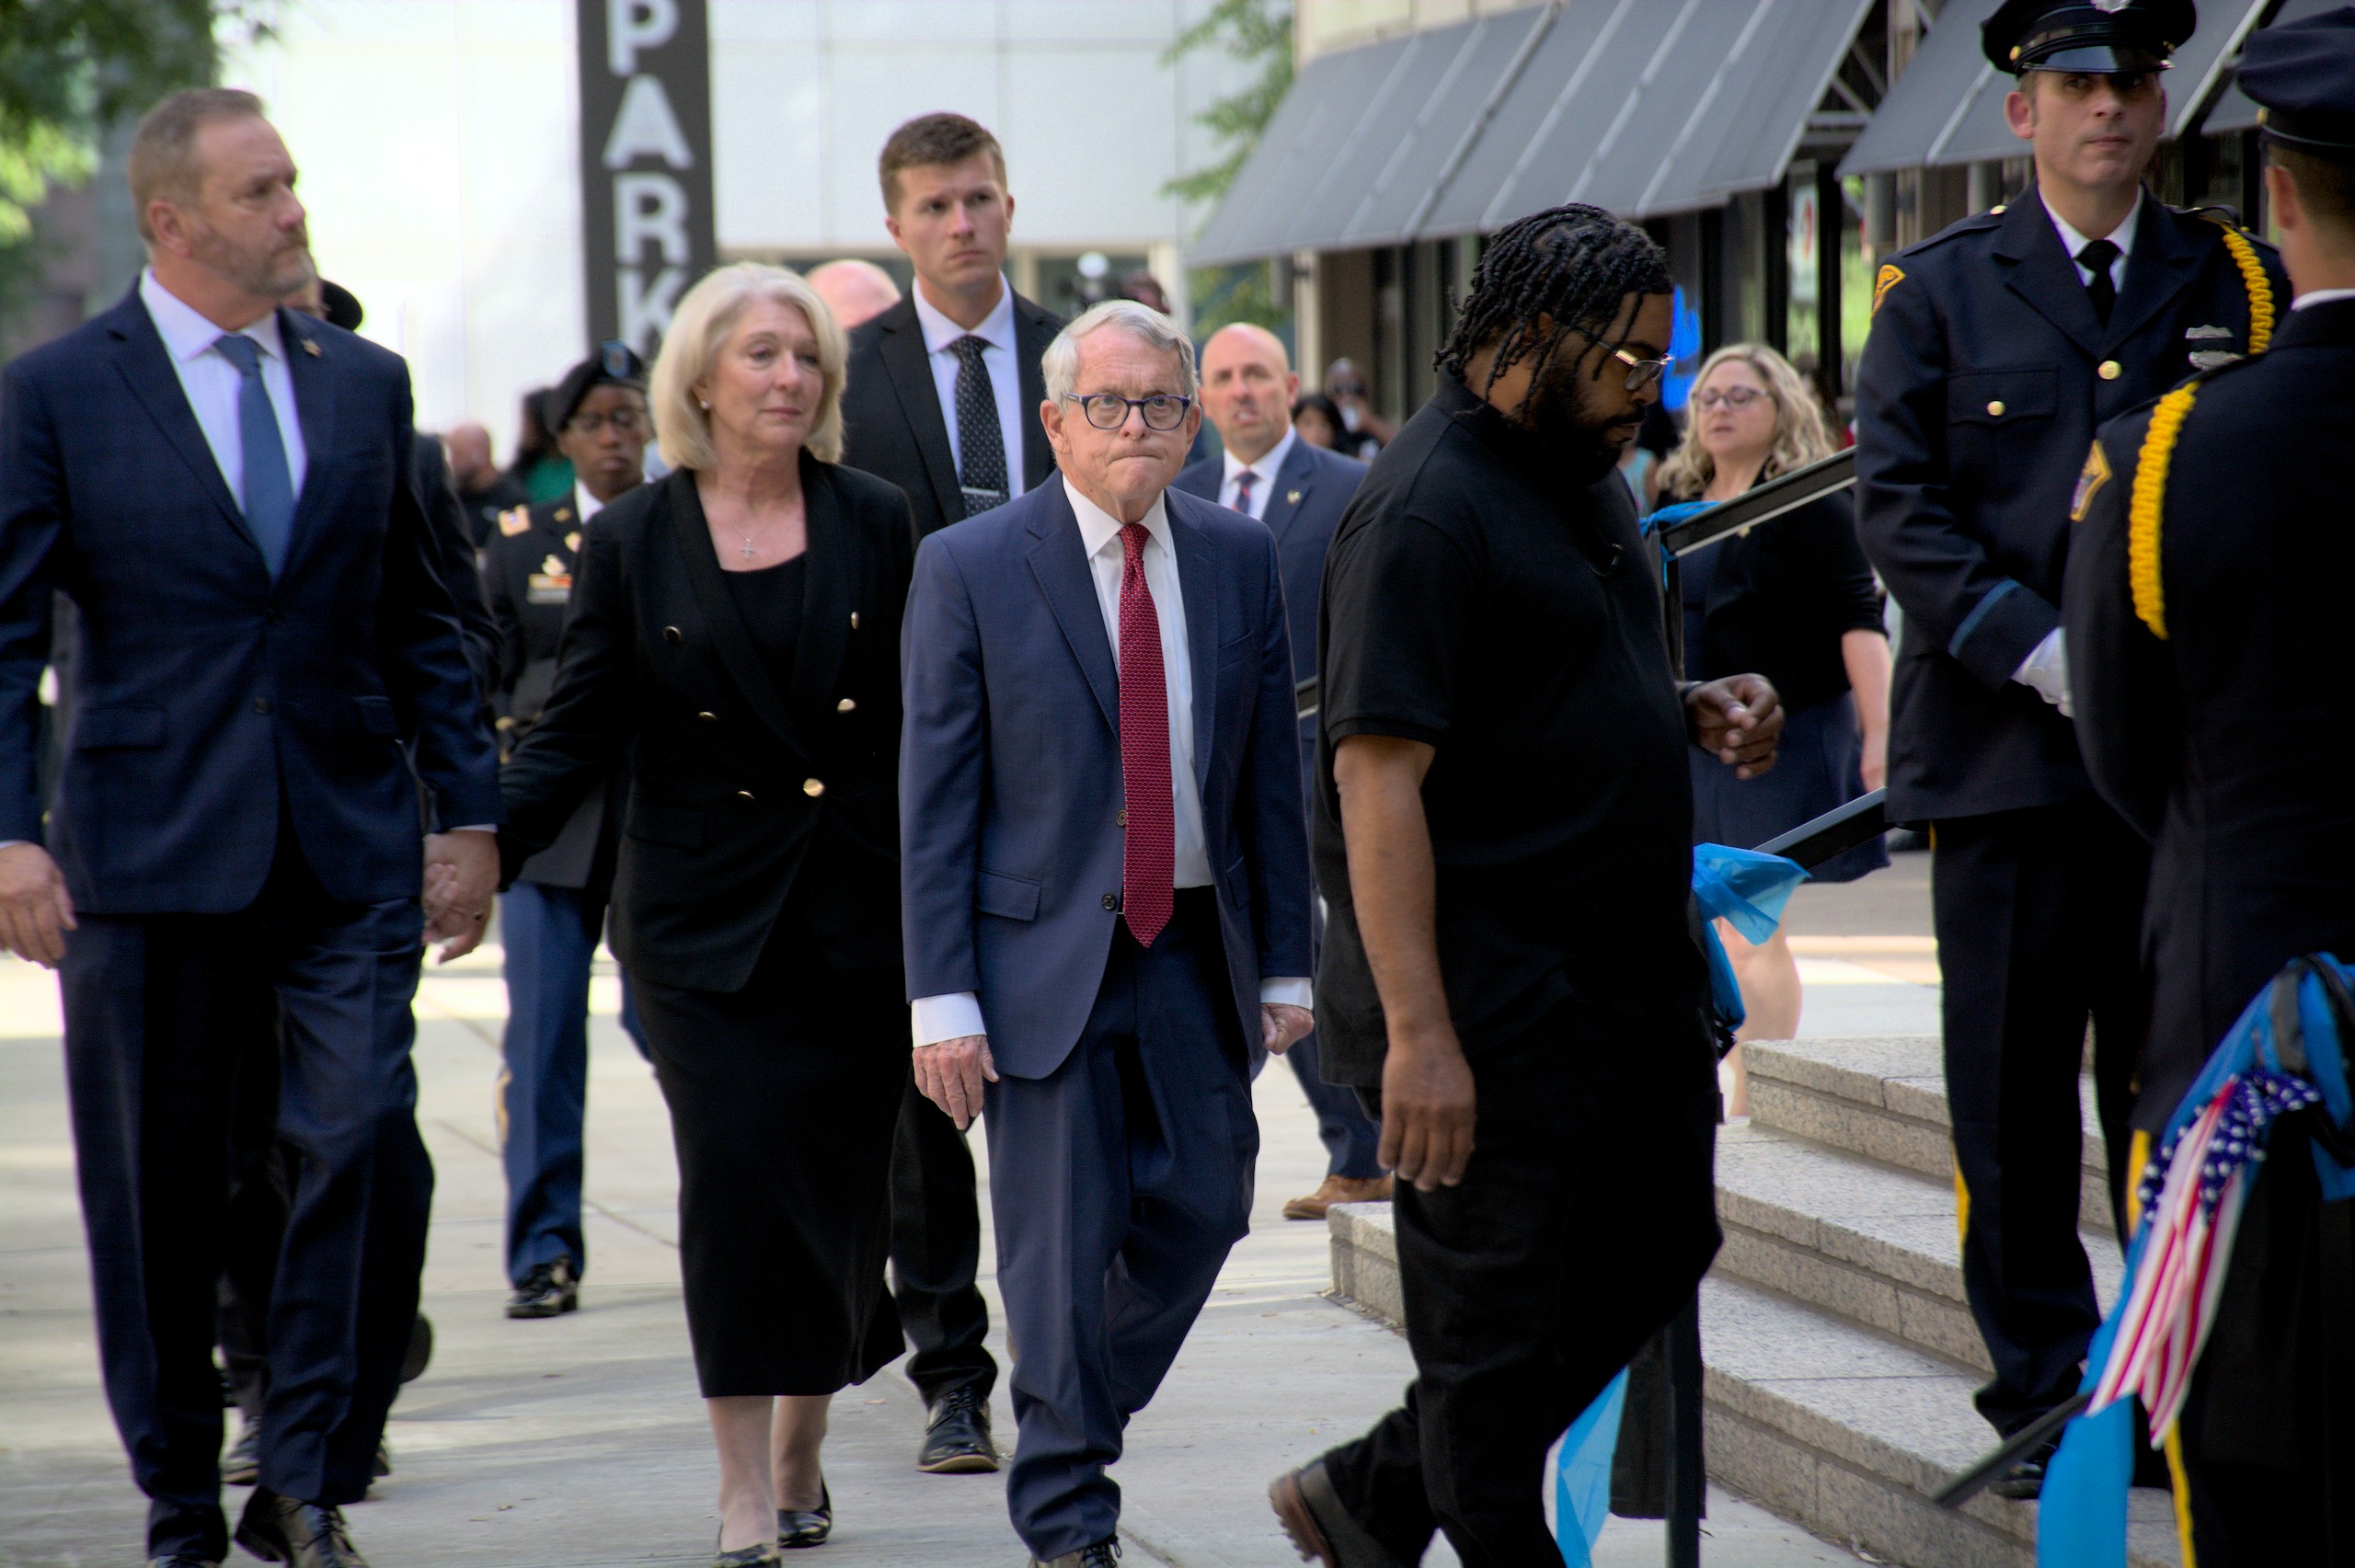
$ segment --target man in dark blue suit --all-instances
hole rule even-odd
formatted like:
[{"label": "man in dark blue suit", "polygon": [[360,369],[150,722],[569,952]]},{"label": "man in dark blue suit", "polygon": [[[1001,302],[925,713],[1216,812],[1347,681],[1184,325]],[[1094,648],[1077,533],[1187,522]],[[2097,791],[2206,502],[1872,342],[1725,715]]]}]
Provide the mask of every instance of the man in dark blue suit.
[{"label": "man in dark blue suit", "polygon": [[[1317,675],[1316,618],[1326,555],[1336,528],[1366,471],[1366,464],[1302,440],[1292,425],[1291,411],[1300,385],[1281,340],[1261,326],[1235,323],[1211,335],[1200,349],[1201,404],[1224,445],[1222,457],[1191,462],[1178,475],[1172,487],[1227,506],[1264,523],[1277,542],[1296,682]],[[1392,1183],[1378,1162],[1378,1132],[1351,1089],[1324,1082],[1313,1034],[1285,1055],[1317,1118],[1319,1134],[1328,1154],[1328,1174],[1315,1192],[1288,1200],[1283,1211],[1288,1219],[1322,1220],[1334,1203],[1388,1200]],[[1304,778],[1311,765],[1315,735],[1314,715],[1298,720]]]},{"label": "man in dark blue suit", "polygon": [[1042,419],[1063,477],[922,542],[902,643],[906,714],[902,771],[903,917],[918,1087],[962,1127],[986,1109],[1000,1285],[1018,1359],[1011,1380],[1019,1436],[1007,1483],[1012,1520],[1036,1562],[1053,1568],[1109,1568],[1117,1554],[1119,1489],[1108,1477],[1128,1420],[1155,1391],[1249,1216],[1258,1134],[1248,1091],[1253,1049],[1282,1050],[1310,1028],[1309,885],[1288,640],[1275,542],[1262,526],[1168,487],[1200,424],[1191,347],[1166,318],[1134,302],[1112,301],[1086,312],[1047,349]]},{"label": "man in dark blue suit", "polygon": [[[292,161],[251,94],[203,88],[173,96],[142,120],[127,166],[150,266],[129,298],[73,334],[7,366],[0,387],[0,940],[19,956],[63,969],[67,1067],[108,1399],[150,1507],[148,1553],[169,1568],[220,1562],[229,1543],[219,1500],[220,1396],[210,1356],[222,1244],[231,1080],[258,979],[275,988],[286,1033],[277,1129],[296,1167],[272,1305],[258,1476],[236,1537],[256,1554],[309,1568],[357,1565],[339,1509],[364,1494],[415,1310],[432,1173],[415,1128],[411,1006],[420,939],[446,936],[451,957],[477,942],[497,870],[490,827],[500,816],[493,752],[415,486],[410,393],[401,361],[355,337],[277,307],[311,267]],[[44,820],[33,782],[36,692],[57,590],[75,601],[77,691],[54,812]],[[458,831],[421,831],[419,780],[439,821]]]}]

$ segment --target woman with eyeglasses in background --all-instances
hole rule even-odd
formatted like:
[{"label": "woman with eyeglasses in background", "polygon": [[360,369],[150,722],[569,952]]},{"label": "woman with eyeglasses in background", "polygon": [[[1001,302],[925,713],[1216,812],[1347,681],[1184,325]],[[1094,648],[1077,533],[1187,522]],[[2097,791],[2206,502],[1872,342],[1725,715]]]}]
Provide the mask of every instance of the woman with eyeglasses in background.
[{"label": "woman with eyeglasses in background", "polygon": [[[1890,659],[1877,586],[1855,536],[1852,495],[1845,491],[1810,503],[1681,558],[1686,678],[1703,680],[1755,670],[1774,683],[1787,715],[1777,767],[1759,778],[1740,779],[1698,750],[1690,750],[1694,841],[1750,848],[1882,784],[1886,768]],[[1735,344],[1710,354],[1694,381],[1683,440],[1659,472],[1660,501],[1729,501],[1764,480],[1831,455],[1836,446],[1810,389],[1785,356],[1761,344]],[[1788,1039],[1798,1027],[1802,998],[1798,971],[1783,933],[1754,947],[1721,921],[1718,929],[1741,986],[1747,1018],[1739,1039]],[[1815,882],[1850,881],[1889,864],[1878,839],[1812,870]],[[1739,1047],[1727,1059],[1727,1114],[1747,1116],[1746,1074]]]}]

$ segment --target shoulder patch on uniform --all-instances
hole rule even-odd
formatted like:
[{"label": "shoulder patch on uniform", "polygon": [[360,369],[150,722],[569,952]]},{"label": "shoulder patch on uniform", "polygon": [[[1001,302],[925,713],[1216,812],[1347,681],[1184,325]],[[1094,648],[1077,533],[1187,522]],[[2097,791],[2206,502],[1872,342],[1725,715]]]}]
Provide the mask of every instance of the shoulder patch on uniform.
[{"label": "shoulder patch on uniform", "polygon": [[1903,270],[1892,263],[1885,263],[1878,269],[1875,280],[1870,308],[1870,315],[1877,314],[1889,292],[1907,276]]},{"label": "shoulder patch on uniform", "polygon": [[2074,492],[2070,515],[2072,522],[2082,521],[2086,515],[2093,498],[2114,475],[2101,442],[2097,440],[2092,443]]},{"label": "shoulder patch on uniform", "polygon": [[521,506],[500,512],[497,521],[501,536],[511,537],[527,532],[532,527],[527,507]]}]

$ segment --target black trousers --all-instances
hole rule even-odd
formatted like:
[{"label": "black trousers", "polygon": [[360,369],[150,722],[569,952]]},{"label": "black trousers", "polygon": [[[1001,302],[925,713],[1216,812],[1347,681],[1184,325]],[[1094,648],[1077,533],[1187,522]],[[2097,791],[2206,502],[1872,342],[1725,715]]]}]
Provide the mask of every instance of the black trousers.
[{"label": "black trousers", "polygon": [[234,1070],[225,1245],[218,1299],[218,1338],[230,1394],[249,1426],[259,1422],[267,1387],[268,1318],[276,1267],[291,1207],[287,1160],[279,1144],[276,1126],[281,1047],[278,1000],[266,987],[258,987],[251,1028]]},{"label": "black trousers", "polygon": [[414,1122],[413,1002],[422,918],[415,898],[350,906],[330,900],[286,833],[260,897],[236,915],[82,916],[62,967],[67,1065],[82,1202],[91,1246],[99,1347],[110,1406],[149,1508],[148,1555],[222,1560],[228,1543],[218,1495],[222,1396],[212,1356],[227,1233],[231,1104],[237,1062],[255,1040],[257,984],[274,990],[286,1023],[276,1122],[293,1197],[270,1300],[260,1447],[261,1482],[282,1495],[339,1505],[364,1496],[417,1306],[432,1173]]},{"label": "black trousers", "polygon": [[996,1381],[997,1367],[984,1345],[989,1324],[987,1306],[977,1286],[981,1238],[976,1171],[964,1134],[910,1082],[901,1106],[891,1156],[890,1260],[894,1299],[902,1330],[913,1348],[905,1370],[929,1406],[952,1390],[970,1389],[985,1402]]},{"label": "black trousers", "polygon": [[1962,1264],[1967,1298],[1996,1371],[1975,1402],[2000,1433],[2013,1431],[2073,1394],[2099,1313],[2089,1263],[2078,1236],[2083,1140],[2079,1080],[2090,1020],[2098,1116],[2108,1149],[2113,1214],[2123,1210],[2134,1081],[2149,1015],[2140,958],[2140,928],[2149,866],[2148,846],[2105,805],[2086,802],[1936,822],[1933,853],[1934,919],[1943,980],[1945,1064],[1962,1212]]},{"label": "black trousers", "polygon": [[705,1397],[827,1394],[867,1378],[903,1348],[883,1278],[889,1224],[888,1174],[894,1121],[912,1070],[901,977],[835,969],[788,904],[744,988],[727,994],[638,981],[639,1014],[671,1117],[680,1176],[680,1247],[684,1302],[700,1390]]},{"label": "black trousers", "polygon": [[2351,1568],[2355,1563],[2355,1200],[2324,1203],[2304,1130],[2315,1110],[2285,1119],[2272,1139],[2235,1236],[2233,1261],[2178,1427],[2199,1568],[2261,1568],[2295,1563],[2303,1568]]},{"label": "black trousers", "polygon": [[1403,1402],[1361,1439],[1328,1452],[1323,1461],[1342,1505],[1403,1562],[1421,1562],[1434,1528],[1443,1530],[1466,1568],[1546,1568],[1562,1561],[1544,1516],[1545,1456],[1569,1423],[1691,1296],[1719,1243],[1712,1180],[1717,1094],[1712,1057],[1695,1019],[1604,1021],[1571,1003],[1557,1009],[1522,1036],[1472,1057],[1477,1103],[1475,1151],[1461,1185],[1424,1194],[1401,1182],[1394,1204],[1407,1332],[1419,1372]]}]

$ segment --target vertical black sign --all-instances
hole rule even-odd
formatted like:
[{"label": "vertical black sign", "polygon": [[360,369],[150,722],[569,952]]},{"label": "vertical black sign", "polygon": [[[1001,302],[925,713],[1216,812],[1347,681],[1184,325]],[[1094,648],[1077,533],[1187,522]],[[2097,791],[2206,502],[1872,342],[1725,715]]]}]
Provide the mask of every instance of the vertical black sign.
[{"label": "vertical black sign", "polygon": [[650,357],[682,292],[717,263],[712,191],[708,29],[705,0],[577,0],[580,111],[580,163],[589,338],[592,343],[618,338]]}]

